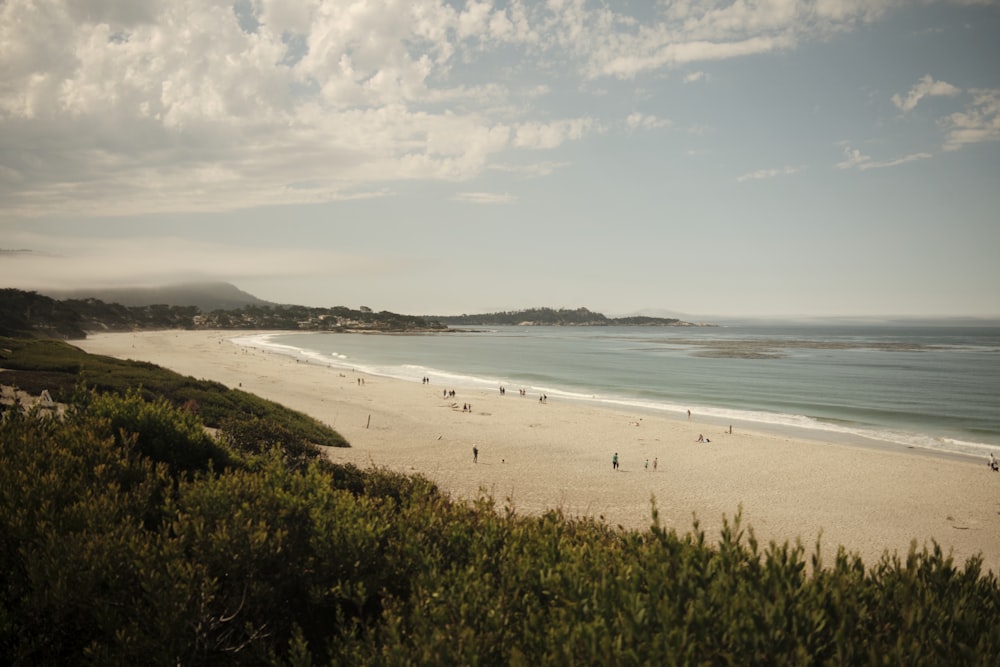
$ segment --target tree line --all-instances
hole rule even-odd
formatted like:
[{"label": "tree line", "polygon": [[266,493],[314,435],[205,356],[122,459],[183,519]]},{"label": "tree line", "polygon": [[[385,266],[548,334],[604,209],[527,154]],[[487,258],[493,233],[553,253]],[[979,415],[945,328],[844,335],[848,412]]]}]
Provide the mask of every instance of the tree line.
[{"label": "tree line", "polygon": [[492,326],[528,324],[533,325],[568,326],[677,326],[688,324],[676,318],[663,318],[643,316],[637,316],[618,318],[610,318],[601,313],[591,311],[587,308],[567,309],[556,309],[543,307],[520,310],[468,315],[448,316],[433,316],[433,320],[452,325],[475,325]]},{"label": "tree line", "polygon": [[343,306],[324,308],[290,305],[249,305],[239,308],[202,312],[198,307],[161,304],[138,306],[126,306],[93,298],[56,300],[32,291],[6,288],[0,290],[0,336],[27,336],[66,339],[83,339],[88,332],[141,330],[148,329],[231,329],[254,330],[383,331],[391,332],[439,330],[447,329],[442,323],[415,316],[403,315],[387,311],[375,312],[368,308],[352,309]]}]

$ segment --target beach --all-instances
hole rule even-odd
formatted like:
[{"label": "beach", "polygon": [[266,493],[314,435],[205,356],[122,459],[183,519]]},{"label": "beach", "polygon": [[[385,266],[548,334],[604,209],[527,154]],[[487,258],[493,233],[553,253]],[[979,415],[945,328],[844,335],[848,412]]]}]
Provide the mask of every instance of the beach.
[{"label": "beach", "polygon": [[[445,395],[449,387],[335,369],[263,350],[237,346],[229,341],[247,331],[172,331],[96,334],[73,344],[91,353],[151,362],[183,374],[239,388],[310,415],[340,432],[352,446],[325,450],[331,461],[422,474],[457,500],[487,494],[519,514],[534,515],[557,508],[566,515],[601,518],[610,525],[642,530],[651,526],[654,501],[663,526],[687,533],[696,519],[711,543],[717,540],[724,516],[731,520],[742,507],[743,529],[752,529],[761,545],[801,541],[809,558],[819,538],[824,562],[831,563],[840,545],[872,567],[886,550],[904,559],[913,541],[919,549],[935,541],[960,564],[979,552],[986,568],[1000,574],[1000,474],[989,471],[986,461],[850,444],[812,441],[738,427],[730,434],[727,427],[698,418],[675,418],[521,394],[515,386],[504,391],[459,389],[454,397]],[[618,471],[611,466],[614,453],[620,458]]]}]

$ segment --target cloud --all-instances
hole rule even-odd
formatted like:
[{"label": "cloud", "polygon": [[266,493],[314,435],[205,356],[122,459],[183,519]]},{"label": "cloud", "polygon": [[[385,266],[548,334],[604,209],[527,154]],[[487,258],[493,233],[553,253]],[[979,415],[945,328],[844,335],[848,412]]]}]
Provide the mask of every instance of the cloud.
[{"label": "cloud", "polygon": [[969,144],[1000,140],[1000,89],[974,89],[969,91],[974,99],[965,111],[951,114],[941,121],[946,131],[944,150],[956,150]]},{"label": "cloud", "polygon": [[512,145],[519,148],[540,149],[550,149],[555,148],[567,141],[581,138],[587,131],[597,127],[593,118],[578,118],[548,122],[526,122],[515,127]]},{"label": "cloud", "polygon": [[637,21],[630,16],[616,13],[607,6],[597,10],[587,11],[581,2],[550,3],[558,8],[552,21],[556,44],[576,45],[584,65],[585,75],[590,78],[611,77],[630,79],[645,72],[699,62],[709,62],[794,49],[803,39],[820,38],[853,29],[859,25],[873,22],[898,5],[898,0],[818,0],[811,2],[776,1],[769,2],[683,2],[657,3],[653,20]]},{"label": "cloud", "polygon": [[475,192],[465,192],[455,194],[452,198],[453,201],[482,204],[505,204],[514,202],[515,198],[511,195],[507,193]]},{"label": "cloud", "polygon": [[477,86],[453,81],[453,73],[496,44],[531,43],[536,28],[519,2],[503,8],[477,1],[455,8],[435,0],[375,0],[328,3],[258,1],[231,5],[190,0],[133,4],[100,0],[49,1],[10,0],[0,6],[0,207],[10,215],[34,216],[65,211],[81,214],[135,214],[160,211],[210,211],[275,204],[320,202],[391,195],[394,182],[409,180],[465,181],[477,177],[492,162],[522,150],[550,150],[583,137],[591,123],[589,119],[536,117],[536,100],[547,91],[545,84],[510,85],[496,72]]},{"label": "cloud", "polygon": [[930,153],[917,153],[911,154],[898,158],[882,161],[874,161],[870,156],[862,154],[858,149],[854,149],[849,146],[844,146],[844,152],[845,158],[842,162],[835,164],[838,169],[857,169],[862,171],[870,169],[893,167],[932,157]]},{"label": "cloud", "polygon": [[671,127],[673,122],[668,119],[658,118],[657,116],[638,112],[633,112],[626,117],[626,126],[629,130],[646,129],[653,129]]},{"label": "cloud", "polygon": [[[439,0],[342,0],[335,2],[268,0],[209,3],[199,0],[129,2],[102,0],[7,0],[0,2],[0,209],[12,216],[73,215],[123,215],[176,211],[217,211],[259,206],[390,196],[398,182],[423,180],[467,183],[496,165],[516,163],[525,151],[552,151],[605,129],[587,114],[554,113],[542,105],[565,77],[577,77],[577,88],[596,79],[628,79],[661,69],[792,49],[803,39],[844,31],[879,18],[896,0],[658,3],[647,21],[618,10],[618,4],[569,0],[447,3]],[[642,114],[631,119],[632,130],[669,122]],[[965,119],[955,118],[956,142]]]},{"label": "cloud", "polygon": [[692,83],[709,79],[708,78],[708,73],[701,71],[697,71],[686,74],[683,78],[683,83]]},{"label": "cloud", "polygon": [[802,167],[789,166],[779,168],[760,169],[737,177],[737,182],[744,182],[752,180],[760,180],[774,178],[780,176],[791,175],[802,171]]},{"label": "cloud", "polygon": [[895,106],[905,113],[912,111],[923,98],[931,96],[957,96],[962,90],[944,81],[935,81],[931,75],[924,75],[908,92],[905,97],[895,93],[891,99]]},{"label": "cloud", "polygon": [[493,171],[516,174],[527,177],[536,177],[547,176],[559,169],[569,166],[572,163],[566,162],[544,161],[525,164],[495,163],[490,165],[489,169]]}]

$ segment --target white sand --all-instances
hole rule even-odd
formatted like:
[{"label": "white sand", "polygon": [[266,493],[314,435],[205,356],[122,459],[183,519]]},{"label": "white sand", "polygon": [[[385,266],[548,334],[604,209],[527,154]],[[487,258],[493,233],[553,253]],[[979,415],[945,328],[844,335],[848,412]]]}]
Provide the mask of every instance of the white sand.
[{"label": "white sand", "polygon": [[[455,398],[443,398],[444,387],[344,372],[228,343],[243,332],[163,332],[100,334],[73,343],[89,352],[152,362],[180,373],[237,387],[311,415],[339,431],[353,446],[329,450],[331,460],[423,474],[457,498],[471,498],[483,491],[525,515],[560,507],[566,514],[603,517],[612,525],[643,529],[651,524],[651,498],[655,497],[662,524],[687,533],[695,515],[714,542],[724,515],[731,518],[742,505],[745,526],[751,526],[761,544],[801,540],[809,557],[820,534],[825,562],[830,562],[840,544],[872,566],[886,549],[904,558],[913,540],[921,547],[935,540],[961,564],[972,554],[982,553],[986,567],[1000,574],[1000,474],[989,471],[985,462],[960,460],[921,453],[808,441],[738,429],[731,435],[694,417],[679,420],[558,401],[539,402],[537,395],[522,397],[514,386],[507,393],[461,390]],[[622,469],[613,472],[610,458],[618,451]],[[479,449],[479,464],[472,463],[473,444]],[[705,444],[695,442],[700,432],[713,441]]]}]

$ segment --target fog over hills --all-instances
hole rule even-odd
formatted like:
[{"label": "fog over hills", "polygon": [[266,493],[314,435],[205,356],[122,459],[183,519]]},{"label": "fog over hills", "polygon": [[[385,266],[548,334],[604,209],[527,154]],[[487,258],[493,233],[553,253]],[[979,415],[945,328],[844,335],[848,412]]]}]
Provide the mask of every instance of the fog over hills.
[{"label": "fog over hills", "polygon": [[39,290],[40,294],[59,300],[95,298],[108,303],[117,303],[127,306],[146,306],[160,304],[175,306],[197,306],[202,312],[237,309],[252,305],[276,305],[258,298],[227,282],[207,282],[205,283],[187,283],[156,287],[147,287],[83,288],[72,290]]}]

